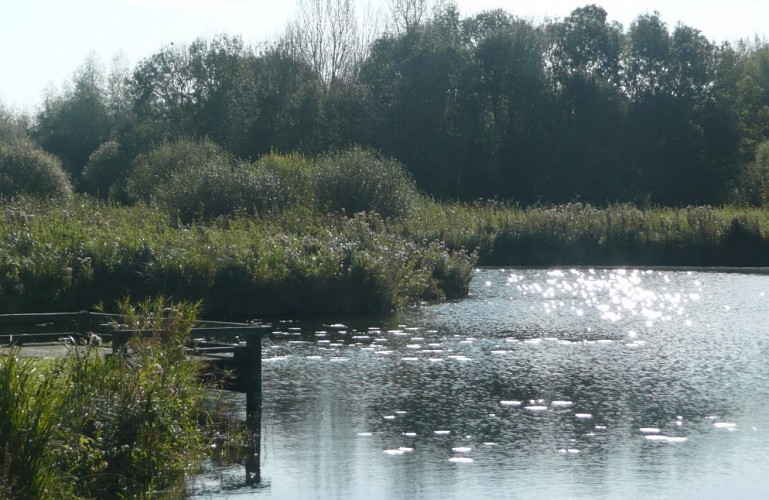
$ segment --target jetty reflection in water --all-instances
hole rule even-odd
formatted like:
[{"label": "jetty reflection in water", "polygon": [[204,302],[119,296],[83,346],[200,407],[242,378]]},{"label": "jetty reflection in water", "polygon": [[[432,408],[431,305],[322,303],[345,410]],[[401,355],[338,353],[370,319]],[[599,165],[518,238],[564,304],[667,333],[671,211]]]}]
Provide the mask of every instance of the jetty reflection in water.
[{"label": "jetty reflection in water", "polygon": [[526,496],[557,498],[635,497],[760,498],[769,485],[769,276],[699,272],[570,269],[557,270],[478,269],[468,298],[366,321],[286,322],[264,345],[263,381],[264,395],[261,482],[256,490],[243,484],[242,467],[212,469],[195,479],[190,487],[201,497],[326,498],[503,498]]}]

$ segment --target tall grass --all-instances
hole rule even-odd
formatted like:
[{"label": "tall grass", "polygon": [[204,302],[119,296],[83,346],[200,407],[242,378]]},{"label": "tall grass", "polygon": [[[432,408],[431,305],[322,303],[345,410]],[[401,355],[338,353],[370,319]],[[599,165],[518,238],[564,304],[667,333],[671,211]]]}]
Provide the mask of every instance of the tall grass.
[{"label": "tall grass", "polygon": [[55,452],[65,433],[61,427],[68,412],[69,393],[66,387],[44,373],[33,360],[19,358],[17,351],[13,350],[6,357],[0,357],[0,498],[66,498],[72,494],[68,471],[58,466],[58,456]]},{"label": "tall grass", "polygon": [[439,203],[425,199],[415,216],[403,222],[401,230],[412,238],[444,241],[449,248],[475,248],[479,250],[479,265],[667,265],[692,266],[769,266],[769,211],[749,208],[696,206],[681,208],[653,207],[641,208],[628,204],[614,204],[604,208],[578,203],[563,205],[525,208],[493,202],[469,204]]},{"label": "tall grass", "polygon": [[199,304],[172,304],[161,298],[134,304],[124,301],[119,308],[123,315],[123,327],[136,328],[139,333],[132,338],[126,355],[106,358],[96,348],[73,346],[67,358],[51,362],[19,358],[15,353],[0,360],[0,466],[0,495],[16,498],[125,498],[162,496],[177,497],[183,494],[185,474],[202,458],[208,432],[202,422],[208,422],[203,403],[206,396],[199,380],[199,364],[184,359],[183,344],[199,309]]},{"label": "tall grass", "polygon": [[452,252],[438,242],[421,242],[402,235],[397,228],[373,213],[361,213],[350,217],[316,213],[300,206],[269,217],[235,217],[207,223],[179,225],[165,212],[145,205],[123,208],[83,199],[64,207],[33,201],[7,207],[0,223],[0,305],[4,312],[43,310],[78,310],[100,302],[111,304],[126,294],[139,299],[161,293],[176,299],[203,300],[209,317],[244,317],[325,312],[361,312],[384,311],[434,298],[460,296],[469,282],[474,257],[463,252]]}]

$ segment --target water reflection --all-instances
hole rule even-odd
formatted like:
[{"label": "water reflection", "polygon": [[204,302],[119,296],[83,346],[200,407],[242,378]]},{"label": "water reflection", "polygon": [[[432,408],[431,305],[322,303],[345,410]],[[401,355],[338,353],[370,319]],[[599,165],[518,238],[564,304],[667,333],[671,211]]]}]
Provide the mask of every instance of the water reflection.
[{"label": "water reflection", "polygon": [[[769,486],[761,467],[769,457],[769,387],[768,277],[689,272],[618,270],[516,270],[482,269],[477,271],[468,299],[366,321],[342,318],[320,323],[285,323],[264,348],[264,421],[261,496],[272,498],[505,498],[522,494],[573,498],[661,496],[755,496]],[[197,481],[205,491],[215,491],[217,478]],[[255,491],[234,489],[221,496],[251,495]]]}]

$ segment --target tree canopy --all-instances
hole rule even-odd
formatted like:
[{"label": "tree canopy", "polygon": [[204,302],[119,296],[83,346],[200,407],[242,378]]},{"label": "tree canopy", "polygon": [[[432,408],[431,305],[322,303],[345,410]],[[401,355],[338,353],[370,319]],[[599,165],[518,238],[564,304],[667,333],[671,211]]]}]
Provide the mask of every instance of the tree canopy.
[{"label": "tree canopy", "polygon": [[404,165],[420,189],[437,198],[498,198],[523,203],[581,201],[602,204],[618,201],[675,205],[719,203],[736,200],[759,204],[765,197],[754,195],[756,150],[769,138],[769,45],[760,41],[732,44],[710,41],[696,28],[682,24],[669,28],[656,12],[638,16],[627,28],[608,20],[607,12],[596,4],[577,8],[567,17],[536,24],[498,9],[463,18],[451,4],[430,11],[428,1],[392,1],[393,27],[367,42],[348,1],[303,1],[304,10],[279,42],[255,48],[246,46],[241,39],[225,35],[162,47],[130,71],[116,67],[109,75],[90,57],[62,92],[49,94],[28,132],[42,149],[59,157],[76,188],[125,199],[124,182],[155,146],[175,140],[211,141],[233,158],[249,162],[272,152],[326,155],[354,145],[374,149]]}]

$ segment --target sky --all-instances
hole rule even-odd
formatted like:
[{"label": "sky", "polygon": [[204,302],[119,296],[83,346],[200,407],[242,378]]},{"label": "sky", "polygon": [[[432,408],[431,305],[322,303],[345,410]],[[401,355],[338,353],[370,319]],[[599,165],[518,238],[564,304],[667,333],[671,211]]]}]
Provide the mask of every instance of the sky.
[{"label": "sky", "polygon": [[[241,36],[247,44],[256,44],[277,38],[295,13],[297,0],[0,0],[0,104],[13,111],[35,112],[47,91],[57,91],[89,56],[94,56],[108,69],[115,57],[121,55],[131,68],[169,43],[189,43],[199,37],[209,38],[222,33]],[[765,0],[569,0],[456,0],[462,18],[487,9],[501,8],[512,14],[538,23],[547,18],[563,18],[576,8],[592,3],[603,7],[611,20],[620,22],[626,29],[638,15],[657,11],[671,29],[679,22],[700,30],[709,39],[718,42],[769,36],[769,1]],[[358,0],[369,1],[374,9],[385,9],[386,0]]]}]

